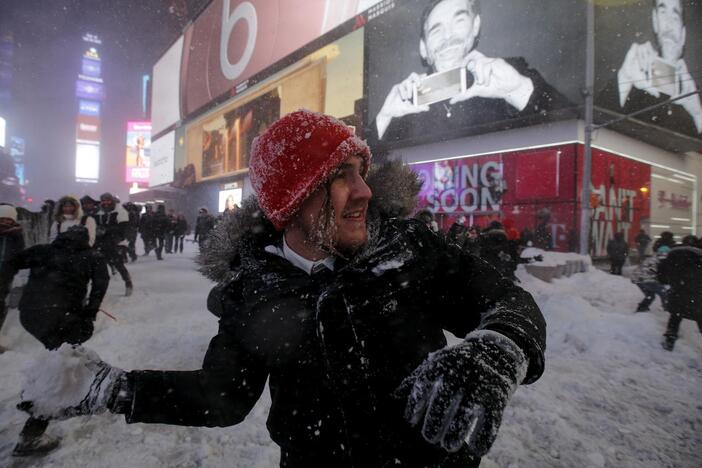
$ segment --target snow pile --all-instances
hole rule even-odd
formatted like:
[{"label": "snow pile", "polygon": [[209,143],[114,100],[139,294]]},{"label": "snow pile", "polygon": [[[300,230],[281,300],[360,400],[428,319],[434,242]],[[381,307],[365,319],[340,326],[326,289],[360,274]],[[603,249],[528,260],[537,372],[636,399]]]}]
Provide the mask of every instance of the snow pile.
[{"label": "snow pile", "polygon": [[[24,390],[22,396],[23,400],[32,401],[37,414],[47,417],[58,417],[60,414],[54,414],[54,409],[78,406],[89,390],[95,376],[95,372],[84,365],[87,359],[94,362],[99,362],[99,357],[93,352],[81,347],[74,347],[68,344],[63,344],[58,350],[51,352],[42,349],[37,354],[36,358],[23,372],[25,378],[22,386]],[[45,402],[51,402],[48,406]]]},{"label": "snow pile", "polygon": [[[674,352],[664,351],[659,344],[668,317],[657,298],[649,313],[633,313],[643,294],[626,279],[595,270],[546,283],[528,274],[521,265],[517,272],[522,287],[530,291],[544,313],[548,326],[545,374],[535,384],[519,387],[506,409],[497,440],[483,461],[482,467],[542,468],[557,467],[699,467],[702,443],[702,336],[694,323],[684,320]],[[114,276],[103,307],[118,318],[116,323],[99,314],[94,335],[86,344],[109,363],[124,369],[198,369],[210,339],[217,333],[217,319],[205,310],[205,301],[212,284],[197,273],[194,263],[195,247],[187,243],[188,256],[167,255],[162,263],[148,256],[128,266],[135,280],[134,296],[125,299],[123,282]],[[52,422],[47,432],[62,437],[61,447],[44,457],[31,459],[32,466],[70,467],[81,466],[119,467],[226,466],[237,468],[277,468],[280,450],[270,439],[265,426],[270,400],[267,389],[246,420],[237,426],[225,428],[180,427],[154,424],[125,424],[123,416],[109,414]],[[14,407],[20,400],[23,367],[46,356],[42,346],[22,329],[15,309],[11,310],[0,336],[0,342],[11,349],[0,356],[0,466],[13,466],[11,451],[27,416]]]}]

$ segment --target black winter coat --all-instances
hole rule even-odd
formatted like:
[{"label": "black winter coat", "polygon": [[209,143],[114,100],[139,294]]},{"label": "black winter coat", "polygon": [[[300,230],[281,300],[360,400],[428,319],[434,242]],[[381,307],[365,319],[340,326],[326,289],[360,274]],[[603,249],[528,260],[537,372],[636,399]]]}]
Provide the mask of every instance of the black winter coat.
[{"label": "black winter coat", "polygon": [[152,235],[156,237],[164,237],[170,228],[170,218],[164,213],[156,212],[151,221]]},{"label": "black winter coat", "polygon": [[[5,297],[17,271],[23,269],[30,269],[29,279],[23,291],[19,304],[21,323],[30,333],[52,350],[64,342],[78,343],[86,340],[92,333],[92,322],[95,318],[109,283],[109,276],[103,256],[86,245],[82,247],[67,245],[58,240],[51,244],[37,245],[22,252],[9,262],[0,275],[0,297]],[[83,308],[83,301],[86,296],[89,281],[92,283],[87,306]]]},{"label": "black winter coat", "polygon": [[242,235],[230,264],[229,279],[211,291],[207,307],[220,318],[219,332],[211,341],[201,371],[136,371],[128,373],[128,386],[134,394],[126,421],[203,426],[228,426],[241,422],[258,400],[268,377],[272,400],[267,426],[274,441],[281,446],[286,466],[318,466],[363,467],[392,466],[396,458],[408,466],[478,466],[465,449],[451,454],[425,443],[418,431],[403,420],[404,402],[390,396],[400,383],[433,351],[446,346],[445,329],[460,337],[476,329],[492,329],[513,339],[530,359],[525,383],[536,381],[544,369],[545,322],[532,297],[478,258],[461,252],[415,220],[387,222],[373,235],[368,247],[347,265],[338,260],[334,274],[311,276],[264,248],[281,241],[267,221],[256,218],[268,227],[243,229],[233,221],[231,233]]},{"label": "black winter coat", "polygon": [[13,225],[0,225],[0,269],[2,269],[5,262],[11,260],[24,249],[25,243],[22,229],[19,224],[14,223]]},{"label": "black winter coat", "polygon": [[176,223],[174,231],[174,235],[177,236],[185,236],[188,231],[189,226],[188,225],[187,221],[184,219],[179,219]]},{"label": "black winter coat", "polygon": [[671,286],[667,294],[667,308],[672,313],[680,315],[688,319],[695,320],[702,325],[702,249],[688,246],[680,246],[672,249],[664,260],[659,263],[657,276],[660,282]]},{"label": "black winter coat", "polygon": [[211,215],[207,214],[201,214],[196,218],[195,236],[196,238],[205,239],[207,238],[210,232],[214,227],[216,222],[215,218]]},{"label": "black winter coat", "polygon": [[606,247],[607,253],[611,261],[623,263],[628,255],[628,246],[626,242],[623,238],[618,238],[614,238],[609,240]]}]

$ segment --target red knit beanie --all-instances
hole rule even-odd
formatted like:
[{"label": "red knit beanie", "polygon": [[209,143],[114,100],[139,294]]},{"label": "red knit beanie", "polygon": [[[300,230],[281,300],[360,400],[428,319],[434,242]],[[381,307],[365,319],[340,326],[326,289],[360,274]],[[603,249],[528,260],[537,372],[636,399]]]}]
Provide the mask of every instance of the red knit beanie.
[{"label": "red knit beanie", "polygon": [[351,156],[357,155],[365,159],[365,172],[369,168],[371,156],[370,150],[364,141],[355,136],[352,130],[342,122],[330,116],[305,110],[298,110],[283,117],[274,123],[262,134],[254,139],[251,149],[250,170],[250,179],[258,196],[259,204],[276,229],[282,230],[299,209],[302,204],[332,173],[341,163]]}]

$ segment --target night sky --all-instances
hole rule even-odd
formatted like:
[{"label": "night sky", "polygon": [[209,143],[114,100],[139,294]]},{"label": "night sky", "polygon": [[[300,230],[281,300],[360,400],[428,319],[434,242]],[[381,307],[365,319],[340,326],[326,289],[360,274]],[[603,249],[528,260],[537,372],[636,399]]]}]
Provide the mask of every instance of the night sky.
[{"label": "night sky", "polygon": [[[126,199],[128,187],[124,180],[124,167],[126,136],[126,121],[147,118],[142,111],[142,75],[151,72],[154,64],[171,43],[180,35],[183,20],[169,11],[169,0],[0,0],[0,35],[10,30],[15,36],[14,77],[11,108],[1,110],[8,121],[8,134],[23,137],[26,141],[26,176],[28,180],[27,196],[34,199],[31,209],[37,209],[42,200],[67,194],[96,196],[108,190]],[[74,181],[75,133],[77,106],[74,90],[82,53],[89,46],[80,39],[86,31],[99,35],[103,43],[98,48],[102,58],[102,74],[107,95],[102,112],[100,184],[79,184]]]}]

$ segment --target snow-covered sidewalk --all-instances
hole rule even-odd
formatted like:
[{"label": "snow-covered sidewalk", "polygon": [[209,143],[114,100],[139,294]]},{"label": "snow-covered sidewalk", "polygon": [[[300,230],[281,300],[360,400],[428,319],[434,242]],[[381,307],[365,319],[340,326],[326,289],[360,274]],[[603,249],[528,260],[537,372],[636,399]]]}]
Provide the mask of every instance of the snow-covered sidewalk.
[{"label": "snow-covered sidewalk", "polygon": [[[693,322],[684,321],[674,353],[664,352],[659,343],[667,318],[657,301],[649,313],[633,314],[642,293],[628,281],[596,270],[546,284],[520,271],[521,284],[534,294],[548,321],[547,371],[536,384],[519,388],[506,412],[500,435],[482,466],[521,467],[621,467],[699,466],[702,453],[702,337]],[[278,467],[278,449],[271,441],[264,425],[270,400],[267,391],[244,423],[235,427],[210,429],[124,423],[123,417],[109,414],[51,423],[48,431],[63,438],[59,449],[43,458],[14,459],[9,455],[26,416],[14,408],[19,398],[21,370],[43,348],[19,326],[16,309],[11,311],[0,337],[0,342],[12,349],[0,356],[0,466],[123,467],[223,466],[269,468]],[[103,307],[119,319],[116,323],[100,313],[94,337],[86,344],[108,362],[123,368],[197,369],[200,365],[208,343],[217,330],[217,319],[205,310],[205,299],[212,284],[198,273],[193,262],[194,246],[188,243],[186,255],[167,255],[163,263],[150,256],[128,266],[135,280],[134,296],[123,298],[124,285],[114,276]]]}]

